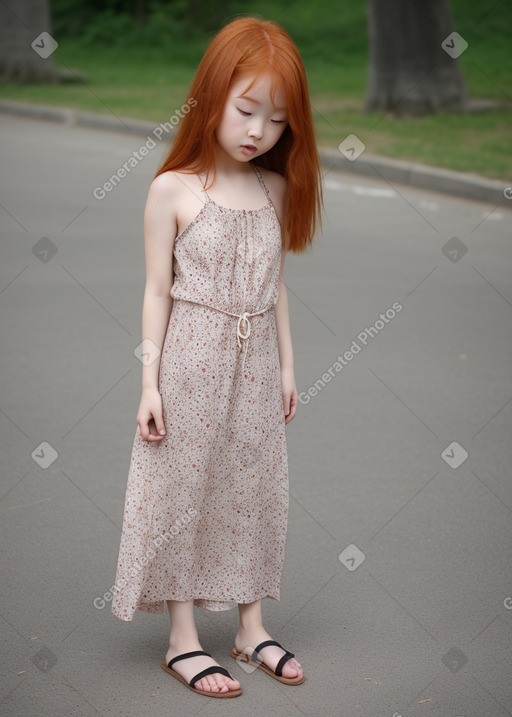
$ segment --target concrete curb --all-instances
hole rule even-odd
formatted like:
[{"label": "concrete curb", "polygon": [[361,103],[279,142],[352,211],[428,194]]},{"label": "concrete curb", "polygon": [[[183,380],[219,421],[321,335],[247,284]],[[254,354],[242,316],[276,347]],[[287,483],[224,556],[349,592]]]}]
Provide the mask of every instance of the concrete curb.
[{"label": "concrete curb", "polygon": [[[504,181],[487,179],[477,175],[469,174],[364,153],[354,160],[349,160],[338,151],[329,149],[318,149],[323,166],[348,173],[353,173],[385,181],[391,185],[398,183],[506,207],[512,208],[512,179],[509,185]],[[0,112],[32,119],[59,122],[69,126],[75,126],[135,134],[146,137],[158,126],[151,122],[131,118],[110,116],[87,112],[62,107],[34,104],[0,99]]]},{"label": "concrete curb", "polygon": [[397,183],[452,195],[472,200],[486,202],[512,209],[512,180],[509,185],[505,181],[488,179],[472,174],[468,174],[410,162],[396,160],[380,156],[363,154],[354,161],[348,159],[339,152],[332,150],[322,150],[322,160],[324,164],[344,172],[350,172],[386,181],[390,185]]}]

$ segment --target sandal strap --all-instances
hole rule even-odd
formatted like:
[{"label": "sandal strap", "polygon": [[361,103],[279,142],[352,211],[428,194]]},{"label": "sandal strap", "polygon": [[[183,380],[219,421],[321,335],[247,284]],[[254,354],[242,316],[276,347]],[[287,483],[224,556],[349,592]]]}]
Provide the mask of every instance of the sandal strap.
[{"label": "sandal strap", "polygon": [[279,647],[281,649],[285,650],[285,653],[278,662],[274,671],[277,676],[282,676],[282,668],[287,661],[295,656],[294,654],[286,650],[277,641],[273,640],[266,640],[259,644],[254,650],[250,659],[254,662],[262,661],[262,660],[257,653],[264,647],[272,645]]},{"label": "sandal strap", "polygon": [[[196,674],[188,683],[194,690],[194,684],[205,676],[211,674],[220,673],[231,679],[233,679],[231,675],[227,670],[227,669],[217,665],[218,666],[213,665]],[[196,656],[205,655],[209,657],[212,657],[210,653],[198,650],[185,653],[175,657],[167,664],[170,669],[174,663],[180,660]]]},{"label": "sandal strap", "polygon": [[224,668],[220,666],[210,666],[193,677],[188,684],[194,689],[194,684],[205,676],[211,674],[218,673],[222,674],[231,679],[233,679],[230,673]]},{"label": "sandal strap", "polygon": [[286,662],[290,659],[294,657],[294,654],[290,652],[286,651],[285,652],[285,653],[276,665],[275,672],[276,675],[281,677],[282,675],[282,668]]},{"label": "sandal strap", "polygon": [[205,655],[211,657],[211,655],[207,652],[197,650],[199,651],[193,651],[181,654],[175,657],[167,664],[170,669],[174,663],[180,660],[185,659],[192,657],[201,655]]},{"label": "sandal strap", "polygon": [[256,646],[253,652],[253,656],[254,655],[260,651],[263,647],[273,645],[280,647],[282,649],[284,649],[277,641],[273,640],[267,640],[262,642]]}]

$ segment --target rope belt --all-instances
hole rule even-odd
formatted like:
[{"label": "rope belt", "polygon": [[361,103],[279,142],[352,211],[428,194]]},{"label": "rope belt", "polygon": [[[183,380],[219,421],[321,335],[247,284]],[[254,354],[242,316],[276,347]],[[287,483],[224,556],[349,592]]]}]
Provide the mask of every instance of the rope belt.
[{"label": "rope belt", "polygon": [[273,307],[273,304],[259,311],[252,313],[244,312],[240,314],[233,313],[208,304],[188,299],[180,299],[182,300],[204,306],[208,308],[214,309],[231,316],[238,318],[237,327],[237,344],[240,350],[244,349],[244,360],[247,349],[247,342],[242,346],[241,340],[245,341],[250,337],[251,328],[249,318],[264,313]]}]

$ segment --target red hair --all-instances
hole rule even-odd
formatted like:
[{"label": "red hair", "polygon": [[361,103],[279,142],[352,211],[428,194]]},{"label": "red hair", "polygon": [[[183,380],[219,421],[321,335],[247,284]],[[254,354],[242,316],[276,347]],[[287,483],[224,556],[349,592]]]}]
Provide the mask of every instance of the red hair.
[{"label": "red hair", "polygon": [[197,104],[182,120],[169,153],[157,171],[155,177],[167,171],[186,169],[199,173],[213,174],[212,182],[206,188],[211,187],[216,178],[214,144],[214,131],[220,123],[229,91],[233,83],[242,77],[267,73],[272,77],[271,96],[273,101],[278,84],[282,87],[287,103],[288,123],[278,142],[267,152],[258,158],[258,164],[281,175],[287,179],[288,199],[283,225],[283,241],[288,251],[301,253],[311,245],[317,226],[321,225],[321,210],[323,203],[320,169],[305,69],[296,45],[283,28],[274,22],[253,17],[241,17],[229,23],[215,36],[202,58],[189,89],[189,97],[195,99]]}]

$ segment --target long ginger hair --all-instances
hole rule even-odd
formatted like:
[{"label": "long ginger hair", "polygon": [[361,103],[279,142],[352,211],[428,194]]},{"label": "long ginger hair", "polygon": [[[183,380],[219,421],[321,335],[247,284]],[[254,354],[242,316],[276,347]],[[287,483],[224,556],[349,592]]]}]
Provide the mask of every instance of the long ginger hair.
[{"label": "long ginger hair", "polygon": [[287,250],[297,253],[305,251],[312,243],[317,226],[321,226],[321,211],[323,204],[320,169],[305,69],[296,45],[283,28],[274,22],[253,17],[241,17],[229,23],[216,35],[205,52],[190,86],[188,96],[196,100],[196,105],[183,118],[168,154],[157,171],[155,177],[169,170],[189,170],[196,173],[212,173],[212,180],[206,189],[212,186],[216,176],[214,147],[215,143],[214,131],[220,123],[230,88],[239,78],[267,73],[272,77],[271,96],[273,101],[278,84],[282,87],[287,103],[288,123],[278,142],[268,151],[257,158],[260,166],[277,172],[287,179],[288,197],[283,225],[283,242]]}]

